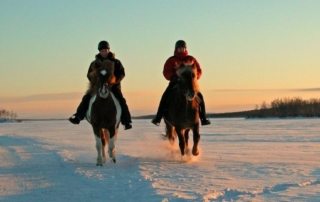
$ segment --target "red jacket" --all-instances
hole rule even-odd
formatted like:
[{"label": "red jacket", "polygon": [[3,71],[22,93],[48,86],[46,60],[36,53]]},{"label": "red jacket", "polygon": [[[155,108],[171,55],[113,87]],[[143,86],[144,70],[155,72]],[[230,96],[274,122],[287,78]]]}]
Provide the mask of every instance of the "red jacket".
[{"label": "red jacket", "polygon": [[169,58],[167,60],[164,65],[163,74],[166,79],[170,81],[170,80],[174,79],[173,78],[176,74],[176,70],[180,68],[182,64],[189,63],[195,63],[197,68],[197,79],[199,79],[201,77],[202,71],[198,62],[193,56],[188,55],[188,53],[187,51],[183,53],[177,53],[175,50],[174,56],[172,56]]}]

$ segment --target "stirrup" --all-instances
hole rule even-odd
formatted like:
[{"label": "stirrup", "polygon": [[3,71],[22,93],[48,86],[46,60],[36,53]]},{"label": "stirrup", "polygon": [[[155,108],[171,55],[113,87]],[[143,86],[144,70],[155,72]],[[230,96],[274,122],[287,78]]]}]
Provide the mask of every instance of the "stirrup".
[{"label": "stirrup", "polygon": [[128,123],[124,125],[124,130],[127,130],[132,128],[132,124],[130,123]]},{"label": "stirrup", "polygon": [[160,126],[161,118],[160,120],[156,118],[153,118],[151,122],[152,123],[157,126]]},{"label": "stirrup", "polygon": [[81,120],[80,118],[75,115],[74,115],[70,117],[69,120],[72,124],[79,124]]},{"label": "stirrup", "polygon": [[201,120],[201,125],[210,125],[211,123],[209,119],[205,119]]}]

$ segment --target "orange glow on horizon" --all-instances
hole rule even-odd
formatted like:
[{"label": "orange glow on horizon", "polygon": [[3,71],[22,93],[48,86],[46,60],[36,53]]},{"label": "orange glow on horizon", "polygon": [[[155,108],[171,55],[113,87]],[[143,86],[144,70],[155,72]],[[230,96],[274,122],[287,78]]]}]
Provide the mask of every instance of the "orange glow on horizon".
[{"label": "orange glow on horizon", "polygon": [[[303,99],[318,98],[320,97],[320,92],[296,91],[272,90],[213,90],[209,91],[203,91],[204,96],[207,108],[207,113],[217,113],[248,110],[254,109],[256,105],[260,106],[264,101],[268,104],[275,99],[289,97],[299,97]],[[58,94],[56,99],[52,94],[49,99],[43,99],[44,96],[34,96],[34,99],[30,98],[25,101],[16,101],[12,99],[8,101],[0,101],[1,108],[14,111],[18,114],[18,118],[66,118],[75,113],[76,109],[82,98],[82,93],[73,94],[68,97],[66,94],[63,98]],[[138,116],[142,115],[155,114],[162,94],[162,92],[123,92],[129,106],[132,116]]]}]

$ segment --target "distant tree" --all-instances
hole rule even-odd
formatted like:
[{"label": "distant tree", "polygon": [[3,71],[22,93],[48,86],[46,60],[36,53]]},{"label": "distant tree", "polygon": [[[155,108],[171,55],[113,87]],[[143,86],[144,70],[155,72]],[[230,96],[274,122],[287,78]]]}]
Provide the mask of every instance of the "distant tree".
[{"label": "distant tree", "polygon": [[299,117],[297,116],[306,117],[320,117],[320,99],[313,98],[313,99],[308,100],[304,100],[298,97],[294,97],[296,98],[281,98],[283,99],[278,98],[272,101],[269,107],[266,101],[262,103],[259,110],[257,110],[257,106],[254,111],[255,112],[250,115],[250,117],[271,117],[269,116],[276,117]]},{"label": "distant tree", "polygon": [[11,111],[8,111],[4,109],[1,109],[0,112],[0,119],[5,120],[16,120],[18,116],[15,112]]}]

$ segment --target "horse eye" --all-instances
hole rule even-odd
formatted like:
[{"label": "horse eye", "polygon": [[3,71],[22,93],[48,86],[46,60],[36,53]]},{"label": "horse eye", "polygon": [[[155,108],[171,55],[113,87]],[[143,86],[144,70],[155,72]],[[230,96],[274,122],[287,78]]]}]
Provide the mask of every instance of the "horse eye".
[{"label": "horse eye", "polygon": [[101,70],[100,73],[101,75],[105,76],[107,73],[107,71],[105,70]]}]

